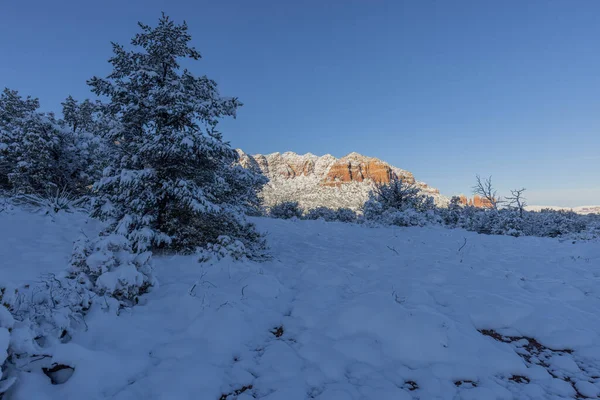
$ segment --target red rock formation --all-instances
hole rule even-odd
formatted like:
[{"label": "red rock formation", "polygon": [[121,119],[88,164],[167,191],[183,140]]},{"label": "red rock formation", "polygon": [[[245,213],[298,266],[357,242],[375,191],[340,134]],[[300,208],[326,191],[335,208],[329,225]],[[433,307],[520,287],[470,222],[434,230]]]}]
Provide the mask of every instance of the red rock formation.
[{"label": "red rock formation", "polygon": [[470,199],[463,195],[460,195],[460,200],[461,204],[466,205],[473,206],[477,208],[492,208],[492,205],[490,201],[477,195],[473,195],[475,196],[471,199]]},{"label": "red rock formation", "polygon": [[473,205],[478,208],[492,208],[493,206],[492,204],[489,200],[485,198],[481,198],[480,196],[476,195],[475,195],[473,199]]},{"label": "red rock formation", "polygon": [[410,172],[393,166],[379,159],[365,156],[355,153],[351,153],[340,159],[328,154],[320,157],[309,153],[302,155],[291,152],[249,156],[241,150],[237,150],[240,157],[240,165],[262,173],[271,180],[262,191],[266,203],[279,201],[286,196],[303,201],[305,207],[312,208],[318,206],[359,208],[366,200],[373,183],[388,183],[392,178],[401,179],[410,184],[415,184],[425,195],[432,196],[436,202],[442,205],[447,204],[447,199],[439,194],[439,190],[431,187],[422,182],[418,182]]},{"label": "red rock formation", "polygon": [[362,182],[367,179],[369,179],[377,183],[387,183],[393,178],[400,178],[411,184],[415,182],[414,176],[408,172],[396,173],[389,164],[379,160],[359,155],[355,153],[351,154],[336,161],[330,168],[325,178],[321,184],[325,186],[337,186],[344,183],[355,182]]},{"label": "red rock formation", "polygon": [[288,178],[291,177],[291,178],[303,175],[306,176],[310,175],[314,170],[314,162],[311,160],[306,160],[298,164],[292,163],[288,164],[290,175]]}]

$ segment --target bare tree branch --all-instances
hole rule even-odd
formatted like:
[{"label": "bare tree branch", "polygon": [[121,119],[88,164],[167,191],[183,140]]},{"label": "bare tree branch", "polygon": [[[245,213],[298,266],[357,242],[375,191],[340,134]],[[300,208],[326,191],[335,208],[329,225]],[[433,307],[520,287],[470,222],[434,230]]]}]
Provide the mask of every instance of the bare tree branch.
[{"label": "bare tree branch", "polygon": [[525,188],[511,190],[511,196],[506,198],[506,199],[509,204],[509,206],[519,211],[520,216],[522,219],[523,215],[525,206],[527,205],[526,200],[523,195],[526,190]]},{"label": "bare tree branch", "polygon": [[502,202],[492,184],[491,176],[483,181],[479,175],[476,175],[476,184],[473,188],[473,193],[486,200],[485,201],[489,204],[491,208],[497,211],[499,206]]}]

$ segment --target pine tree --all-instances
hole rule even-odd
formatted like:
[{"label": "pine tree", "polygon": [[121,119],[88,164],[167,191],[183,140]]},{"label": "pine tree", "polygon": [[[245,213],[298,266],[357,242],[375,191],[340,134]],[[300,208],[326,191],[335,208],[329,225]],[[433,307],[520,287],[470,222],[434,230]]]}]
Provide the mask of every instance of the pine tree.
[{"label": "pine tree", "polygon": [[242,105],[237,99],[220,96],[215,82],[205,76],[197,77],[179,65],[183,60],[192,61],[201,59],[199,52],[189,45],[191,39],[186,23],[179,25],[163,14],[155,28],[139,22],[140,31],[131,41],[134,50],[126,50],[123,46],[113,43],[114,56],[109,60],[114,69],[107,78],[94,77],[88,83],[95,94],[108,97],[110,101],[104,110],[116,124],[104,133],[117,162],[105,169],[102,177],[93,187],[97,195],[93,215],[111,221],[111,230],[125,236],[131,241],[134,252],[160,248],[193,251],[196,247],[218,242],[222,236],[230,236],[242,242],[251,254],[260,249],[263,244],[260,236],[242,215],[255,202],[256,192],[265,180],[249,175],[248,171],[235,167],[239,157],[216,128],[220,119],[229,116],[235,117],[237,108]]},{"label": "pine tree", "polygon": [[365,216],[368,220],[370,214],[377,214],[390,209],[398,211],[404,211],[410,209],[420,212],[424,212],[434,208],[433,199],[423,194],[417,186],[406,182],[401,179],[394,178],[388,183],[382,183],[375,186],[363,208]]},{"label": "pine tree", "polygon": [[452,196],[447,208],[443,210],[443,215],[444,223],[453,227],[457,225],[460,221],[463,208],[460,196]]},{"label": "pine tree", "polygon": [[36,194],[45,195],[49,191],[58,188],[74,192],[85,186],[84,178],[81,174],[81,163],[77,162],[76,139],[69,130],[62,129],[52,114],[48,114],[38,111],[39,105],[38,99],[29,97],[23,99],[17,91],[5,89],[0,96],[0,188],[13,191],[19,194]]},{"label": "pine tree", "polygon": [[95,117],[95,113],[102,107],[99,103],[93,103],[88,99],[87,99],[80,103],[71,96],[70,96],[62,103],[63,109],[63,121],[72,131],[77,133],[82,131],[93,132],[97,124]]},{"label": "pine tree", "polygon": [[58,122],[64,130],[68,130],[73,138],[73,153],[72,162],[76,164],[76,168],[79,173],[79,179],[88,187],[101,178],[103,169],[113,162],[107,148],[106,141],[103,137],[103,133],[109,131],[111,126],[111,119],[106,118],[103,112],[103,106],[99,101],[93,102],[87,99],[80,103],[70,95],[62,104],[63,119]]}]

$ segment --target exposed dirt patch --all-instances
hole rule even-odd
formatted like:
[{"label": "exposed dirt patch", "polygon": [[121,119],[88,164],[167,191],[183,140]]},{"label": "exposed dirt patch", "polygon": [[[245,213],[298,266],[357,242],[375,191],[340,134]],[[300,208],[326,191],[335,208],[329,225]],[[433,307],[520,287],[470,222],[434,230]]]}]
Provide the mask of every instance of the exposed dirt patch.
[{"label": "exposed dirt patch", "polygon": [[455,386],[458,387],[473,388],[478,386],[477,382],[470,380],[459,380],[454,382]]},{"label": "exposed dirt patch", "polygon": [[74,372],[74,368],[70,366],[61,364],[55,364],[48,368],[42,368],[43,373],[50,378],[52,384],[56,385],[65,383],[72,375]]},{"label": "exposed dirt patch", "polygon": [[[577,365],[581,373],[585,376],[587,381],[593,380],[593,374],[589,372],[590,367],[585,361],[578,358],[571,349],[553,349],[543,345],[534,338],[523,336],[508,336],[502,335],[495,331],[490,329],[479,330],[480,333],[493,339],[511,345],[519,356],[529,365],[536,365],[544,367],[553,378],[561,380],[570,384],[574,391],[576,399],[584,399],[589,397],[582,394],[577,388],[577,383],[580,379],[572,372],[568,372],[563,370],[559,372],[553,368],[550,361],[552,357],[559,356],[570,357]],[[529,383],[530,379],[525,376],[514,375],[508,380],[519,383]]]},{"label": "exposed dirt patch", "polygon": [[220,400],[228,400],[229,396],[233,396],[232,397],[238,396],[243,393],[247,391],[248,390],[250,390],[254,387],[251,385],[247,385],[249,386],[244,386],[239,389],[237,389],[232,392],[224,394],[223,393],[219,399]]},{"label": "exposed dirt patch", "polygon": [[518,383],[526,384],[530,383],[530,379],[527,377],[519,375],[513,375],[507,380]]},{"label": "exposed dirt patch", "polygon": [[275,328],[270,332],[277,338],[282,337],[284,333],[284,329],[283,326],[280,326]]}]

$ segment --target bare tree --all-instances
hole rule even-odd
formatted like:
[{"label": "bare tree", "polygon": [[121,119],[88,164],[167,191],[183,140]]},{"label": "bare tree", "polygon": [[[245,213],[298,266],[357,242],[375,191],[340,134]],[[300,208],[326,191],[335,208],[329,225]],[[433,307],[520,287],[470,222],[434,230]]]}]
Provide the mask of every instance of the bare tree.
[{"label": "bare tree", "polygon": [[498,205],[502,202],[497,194],[497,192],[494,188],[492,184],[491,176],[483,181],[479,175],[476,175],[476,184],[473,188],[473,194],[477,195],[486,200],[490,207],[496,211],[498,210]]},{"label": "bare tree", "polygon": [[511,196],[506,198],[506,199],[511,207],[519,211],[520,216],[522,219],[525,206],[527,205],[526,200],[523,195],[526,190],[525,188],[511,190]]}]

